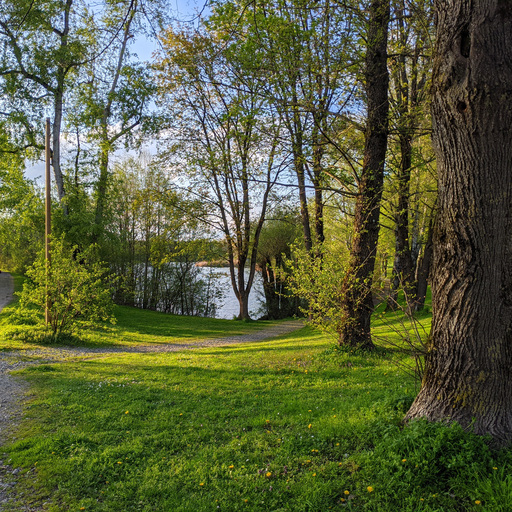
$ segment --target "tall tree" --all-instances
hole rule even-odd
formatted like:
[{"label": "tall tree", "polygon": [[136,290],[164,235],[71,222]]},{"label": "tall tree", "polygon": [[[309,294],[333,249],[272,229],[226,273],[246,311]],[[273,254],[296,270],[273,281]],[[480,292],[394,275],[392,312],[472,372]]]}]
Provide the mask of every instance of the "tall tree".
[{"label": "tall tree", "polygon": [[434,138],[438,161],[439,193],[434,247],[433,322],[422,387],[407,415],[407,419],[423,417],[436,421],[456,421],[480,434],[490,434],[498,444],[512,441],[512,395],[509,390],[512,374],[512,273],[510,263],[512,259],[512,105],[512,47],[509,42],[512,31],[512,4],[507,0],[437,0],[437,45],[433,76],[433,103],[432,107]]},{"label": "tall tree", "polygon": [[161,0],[125,0],[114,3],[106,2],[104,9],[98,14],[96,22],[101,35],[98,39],[95,52],[100,56],[87,64],[85,73],[88,79],[82,83],[76,98],[76,114],[70,116],[70,121],[86,131],[86,141],[93,144],[98,174],[95,185],[95,201],[94,224],[92,238],[96,243],[102,236],[104,225],[104,214],[108,179],[111,175],[110,164],[111,154],[123,143],[136,142],[135,133],[138,129],[140,136],[145,132],[154,116],[150,112],[151,99],[156,94],[156,86],[146,63],[140,63],[130,50],[136,35],[143,33],[149,8],[154,7],[153,18],[158,18],[161,7]]},{"label": "tall tree", "polygon": [[240,305],[239,319],[249,319],[248,299],[255,278],[258,244],[272,190],[278,177],[282,161],[278,149],[279,124],[267,107],[259,82],[247,77],[243,85],[238,79],[253,56],[254,48],[243,40],[225,41],[226,32],[205,25],[204,32],[191,35],[181,32],[168,31],[163,41],[167,56],[162,62],[162,81],[168,96],[166,100],[173,120],[171,151],[166,154],[177,169],[188,168],[188,181],[192,181],[191,194],[197,194],[210,205],[210,215],[207,221],[215,224],[223,233],[226,239],[232,287]]},{"label": "tall tree", "polygon": [[[343,107],[348,88],[345,73],[347,62],[344,54],[346,43],[352,36],[346,6],[325,0],[259,0],[247,6],[233,0],[221,0],[215,3],[217,10],[211,18],[224,25],[229,33],[243,36],[252,40],[258,51],[258,58],[250,62],[251,80],[258,79],[262,92],[281,118],[283,127],[281,146],[289,151],[290,167],[294,175],[300,208],[304,244],[311,255],[320,254],[324,236],[323,215],[326,154],[335,114]],[[244,76],[239,76],[240,83],[244,83]],[[313,194],[307,192],[312,188]]]},{"label": "tall tree", "polygon": [[[88,57],[88,37],[93,35],[89,32],[85,37],[83,30],[89,18],[86,7],[78,0],[45,0],[37,3],[26,0],[1,0],[0,33],[4,49],[0,63],[0,75],[2,79],[3,97],[10,120],[15,119],[27,128],[30,136],[36,130],[26,112],[32,110],[31,114],[41,111],[41,106],[49,107],[53,113],[52,132],[52,159],[59,200],[63,202],[65,194],[64,178],[61,166],[61,134],[64,118],[64,106],[66,93],[70,90],[75,82],[77,70]],[[43,127],[42,114],[39,125]]]},{"label": "tall tree", "polygon": [[389,106],[388,97],[389,77],[387,65],[387,41],[390,12],[390,0],[372,0],[368,7],[369,22],[366,38],[365,83],[367,118],[366,122],[364,159],[358,182],[358,192],[356,201],[353,238],[349,266],[345,280],[345,287],[340,306],[348,320],[340,331],[340,344],[355,346],[366,349],[374,348],[371,338],[370,321],[373,310],[372,283],[379,232],[379,222],[388,134],[388,116]]},{"label": "tall tree", "polygon": [[415,163],[413,159],[413,145],[423,129],[422,121],[426,116],[422,115],[427,107],[427,85],[430,73],[430,53],[429,49],[432,11],[430,7],[430,0],[417,0],[407,3],[403,0],[392,1],[394,20],[391,26],[390,49],[393,54],[391,60],[391,85],[390,89],[391,113],[394,134],[397,140],[398,150],[395,185],[396,191],[396,201],[393,214],[395,225],[395,252],[391,290],[388,306],[394,308],[397,303],[398,291],[400,287],[404,289],[407,301],[411,305],[415,301],[416,289],[415,276],[416,256],[410,235],[411,231],[411,181]]}]

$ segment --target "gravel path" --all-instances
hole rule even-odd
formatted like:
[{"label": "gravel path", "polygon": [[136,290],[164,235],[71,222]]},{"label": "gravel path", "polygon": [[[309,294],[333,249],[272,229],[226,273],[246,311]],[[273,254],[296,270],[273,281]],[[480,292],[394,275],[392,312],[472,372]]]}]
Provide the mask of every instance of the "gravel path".
[{"label": "gravel path", "polygon": [[8,304],[13,298],[13,293],[14,289],[12,276],[8,273],[2,272],[0,274],[0,312],[4,306]]},{"label": "gravel path", "polygon": [[[9,435],[15,428],[20,417],[22,398],[27,392],[28,388],[26,384],[19,379],[15,379],[8,374],[11,371],[25,366],[25,364],[19,361],[17,357],[6,355],[0,353],[0,511],[4,509],[9,502],[13,510],[26,511],[31,510],[17,505],[10,500],[10,496],[15,484],[15,478],[19,471],[10,467],[2,461],[3,455],[1,448],[6,441]],[[13,299],[13,280],[10,274],[3,272],[0,275],[0,311]]]},{"label": "gravel path", "polygon": [[[261,341],[292,332],[301,328],[304,324],[299,320],[292,320],[258,331],[243,335],[209,339],[191,344],[159,344],[123,347],[115,346],[106,348],[62,347],[57,348],[43,347],[39,349],[26,350],[13,352],[0,352],[0,511],[31,512],[36,512],[43,509],[22,505],[15,493],[15,483],[20,470],[12,467],[2,461],[3,452],[2,447],[8,438],[13,439],[13,435],[21,415],[23,403],[29,391],[27,384],[22,380],[11,376],[10,371],[43,362],[56,362],[64,360],[89,358],[100,356],[104,354],[174,352],[203,348],[226,346],[236,344]],[[13,299],[13,281],[10,274],[2,272],[0,276],[0,311]],[[28,357],[35,357],[33,361],[21,360],[19,356]]]}]

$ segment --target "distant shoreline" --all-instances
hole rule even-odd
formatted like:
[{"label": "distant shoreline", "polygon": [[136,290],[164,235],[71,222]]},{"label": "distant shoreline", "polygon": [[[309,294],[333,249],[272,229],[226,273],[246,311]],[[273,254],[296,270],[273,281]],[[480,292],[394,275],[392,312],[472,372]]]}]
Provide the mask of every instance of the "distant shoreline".
[{"label": "distant shoreline", "polygon": [[229,264],[225,262],[221,261],[200,261],[195,263],[196,268],[197,267],[208,267],[225,268],[229,268]]}]

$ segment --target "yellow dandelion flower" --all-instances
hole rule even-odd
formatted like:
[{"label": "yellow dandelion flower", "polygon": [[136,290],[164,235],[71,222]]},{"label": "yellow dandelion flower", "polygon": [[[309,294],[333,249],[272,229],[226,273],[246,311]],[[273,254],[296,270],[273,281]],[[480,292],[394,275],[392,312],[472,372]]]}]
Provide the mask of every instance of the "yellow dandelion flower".
[{"label": "yellow dandelion flower", "polygon": [[345,502],[346,500],[343,498],[340,499],[341,502]]},{"label": "yellow dandelion flower", "polygon": [[198,484],[200,485],[198,486],[204,486],[204,483],[202,482]]},{"label": "yellow dandelion flower", "polygon": [[308,427],[309,430],[312,426],[312,424],[309,424]]},{"label": "yellow dandelion flower", "polygon": [[129,411],[125,411],[125,414],[129,414]]},{"label": "yellow dandelion flower", "polygon": [[368,492],[370,493],[374,491],[373,487],[372,486],[368,486],[367,489]]},{"label": "yellow dandelion flower", "polygon": [[475,500],[475,504],[478,505],[482,504],[481,503],[481,501],[479,500]]},{"label": "yellow dandelion flower", "polygon": [[233,469],[234,467],[234,465],[230,465],[229,468],[229,469]]},{"label": "yellow dandelion flower", "polygon": [[350,491],[349,490],[345,490],[344,493],[345,495],[349,495],[350,493]]},{"label": "yellow dandelion flower", "polygon": [[495,470],[499,469],[496,467],[491,468],[494,470]]},{"label": "yellow dandelion flower", "polygon": [[122,462],[120,461],[118,461],[117,464],[122,464]]},{"label": "yellow dandelion flower", "polygon": [[314,474],[311,476],[315,477],[316,475],[316,473],[312,473]]},{"label": "yellow dandelion flower", "polygon": [[267,472],[266,475],[267,478],[269,478],[273,475],[272,474],[271,472]]},{"label": "yellow dandelion flower", "polygon": [[406,462],[408,460],[404,458],[403,460],[402,458],[402,462]]}]

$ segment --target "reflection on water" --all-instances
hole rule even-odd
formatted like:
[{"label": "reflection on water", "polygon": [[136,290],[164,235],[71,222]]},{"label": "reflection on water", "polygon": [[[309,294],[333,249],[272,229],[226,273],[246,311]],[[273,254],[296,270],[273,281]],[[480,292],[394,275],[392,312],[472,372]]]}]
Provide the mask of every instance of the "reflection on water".
[{"label": "reflection on water", "polygon": [[[216,318],[225,319],[232,319],[239,315],[239,304],[232,287],[231,280],[228,268],[208,267],[200,267],[206,278],[210,271],[215,275],[218,280],[219,286],[224,292],[224,297],[216,312]],[[264,314],[261,309],[263,304],[263,286],[260,272],[256,272],[252,288],[249,297],[249,311],[251,318],[256,319]],[[245,275],[248,276],[247,270]]]}]

